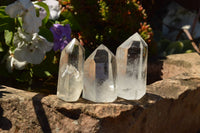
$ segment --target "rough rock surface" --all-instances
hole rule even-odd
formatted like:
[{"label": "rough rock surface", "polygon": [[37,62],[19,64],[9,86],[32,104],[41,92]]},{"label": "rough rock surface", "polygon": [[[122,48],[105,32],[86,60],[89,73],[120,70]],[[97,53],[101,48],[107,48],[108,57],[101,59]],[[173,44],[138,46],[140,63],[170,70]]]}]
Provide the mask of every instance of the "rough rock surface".
[{"label": "rough rock surface", "polygon": [[168,55],[166,59],[148,63],[148,79],[147,77],[148,84],[150,84],[156,81],[164,79],[168,79],[168,78],[176,76],[180,74],[187,74],[187,73],[191,74],[191,73],[195,75],[195,74],[198,75],[200,74],[200,55],[199,55],[196,53],[190,53],[186,54],[182,54]]},{"label": "rough rock surface", "polygon": [[[0,85],[0,132],[7,133],[7,132],[16,133],[26,132],[27,133],[31,132],[38,133],[42,132],[49,133],[56,133],[81,132],[86,133],[90,132],[105,133],[151,133],[195,133],[200,132],[200,69],[198,69],[198,63],[200,60],[200,56],[196,56],[196,53],[189,54],[171,55],[163,62],[163,79],[147,86],[147,94],[141,99],[137,101],[129,101],[118,98],[114,103],[94,103],[80,98],[79,101],[73,103],[65,102],[57,98],[56,95],[45,95],[38,93],[25,91],[2,85]],[[190,64],[190,68],[182,64]],[[173,63],[176,62],[185,62],[179,64]],[[180,70],[183,72],[176,72]]]},{"label": "rough rock surface", "polygon": [[175,76],[179,74],[189,73],[191,74],[198,75],[199,77],[200,71],[200,55],[199,55],[196,53],[189,53],[187,54],[181,54],[169,55],[166,60],[163,60],[162,76],[162,80],[163,79],[169,78]]}]

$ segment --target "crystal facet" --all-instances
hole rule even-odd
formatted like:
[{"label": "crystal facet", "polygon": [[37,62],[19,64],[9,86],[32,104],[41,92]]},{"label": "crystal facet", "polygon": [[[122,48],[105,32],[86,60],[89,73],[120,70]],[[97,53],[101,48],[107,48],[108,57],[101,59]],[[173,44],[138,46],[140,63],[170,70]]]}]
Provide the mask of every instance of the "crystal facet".
[{"label": "crystal facet", "polygon": [[78,40],[74,38],[62,51],[60,59],[59,72],[58,83],[57,92],[57,96],[61,99],[65,101],[77,101],[79,98],[83,89],[83,68],[85,55],[84,51],[85,52],[84,48],[81,46]]},{"label": "crystal facet", "polygon": [[116,70],[116,61],[115,57],[111,51],[106,47],[104,45],[100,45],[87,59],[85,62],[84,67],[84,81],[83,98],[96,102],[110,102],[114,101],[117,97],[117,96],[115,88]]},{"label": "crystal facet", "polygon": [[122,98],[129,100],[137,100],[141,98],[146,92],[146,82],[147,64],[148,46],[138,33],[136,33],[133,35],[120,45],[117,49],[116,55],[117,65],[117,76],[116,85],[117,95]]}]

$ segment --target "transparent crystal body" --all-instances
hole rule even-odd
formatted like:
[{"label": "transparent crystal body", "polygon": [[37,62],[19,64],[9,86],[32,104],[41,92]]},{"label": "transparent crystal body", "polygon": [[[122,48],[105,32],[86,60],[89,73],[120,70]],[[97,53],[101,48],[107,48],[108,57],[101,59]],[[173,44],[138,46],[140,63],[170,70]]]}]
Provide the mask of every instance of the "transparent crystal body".
[{"label": "transparent crystal body", "polygon": [[147,69],[147,65],[148,47],[144,40],[141,37],[138,33],[135,33],[118,47],[117,50],[116,54],[117,66],[117,74],[116,85],[117,95],[122,98],[129,100],[137,100],[141,98],[146,92],[146,85]]},{"label": "transparent crystal body", "polygon": [[60,59],[59,70],[58,79],[57,92],[57,96],[61,99],[65,101],[77,101],[79,98],[82,92],[83,88],[83,68],[85,55],[85,51],[83,47],[80,44],[78,40],[74,38],[62,51]]},{"label": "transparent crystal body", "polygon": [[104,45],[100,45],[87,59],[84,64],[84,81],[83,98],[87,99],[94,102],[113,102],[117,97],[115,86],[116,74],[116,59],[112,52],[106,47]]}]

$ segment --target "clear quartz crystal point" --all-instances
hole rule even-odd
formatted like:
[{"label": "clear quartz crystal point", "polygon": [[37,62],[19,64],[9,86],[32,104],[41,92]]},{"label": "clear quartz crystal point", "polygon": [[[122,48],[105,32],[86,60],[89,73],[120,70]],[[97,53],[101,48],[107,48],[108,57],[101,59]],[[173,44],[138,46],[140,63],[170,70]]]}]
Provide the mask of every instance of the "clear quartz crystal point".
[{"label": "clear quartz crystal point", "polygon": [[117,97],[116,90],[115,90],[116,70],[116,59],[112,52],[106,47],[104,45],[100,45],[87,59],[85,62],[84,67],[84,81],[83,98],[87,99],[94,102],[113,102]]},{"label": "clear quartz crystal point", "polygon": [[79,98],[83,89],[83,68],[85,55],[85,51],[84,49],[77,39],[74,38],[62,51],[60,59],[59,70],[58,78],[57,95],[59,98],[65,101],[77,101]]},{"label": "clear quartz crystal point", "polygon": [[116,56],[117,64],[117,76],[116,85],[117,95],[122,98],[129,100],[137,100],[141,98],[146,92],[146,85],[147,69],[147,65],[148,47],[144,40],[141,37],[138,33],[135,33],[124,42],[117,48]]}]

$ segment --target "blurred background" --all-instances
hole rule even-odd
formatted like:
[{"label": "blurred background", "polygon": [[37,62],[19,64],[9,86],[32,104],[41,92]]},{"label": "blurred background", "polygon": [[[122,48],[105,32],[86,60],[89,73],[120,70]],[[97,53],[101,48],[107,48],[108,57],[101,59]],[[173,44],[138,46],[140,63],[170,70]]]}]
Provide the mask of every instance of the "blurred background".
[{"label": "blurred background", "polygon": [[[78,0],[58,0],[60,7],[61,13],[58,19],[54,21],[49,20],[46,27],[50,27],[54,23],[58,22],[62,24],[70,24],[72,32],[71,36],[79,39],[86,50],[86,58],[90,55],[94,49],[98,47],[101,43],[105,45],[115,54],[117,47],[137,31],[149,46],[149,54],[148,58],[149,63],[155,62],[165,58],[168,55],[173,54],[197,52],[198,46],[200,39],[200,31],[199,14],[200,1],[196,0],[152,0],[86,0],[82,1]],[[0,83],[25,88],[31,85],[30,91],[33,89],[43,91],[46,93],[55,93],[56,91],[58,68],[60,53],[51,51],[46,56],[45,61],[38,65],[31,65],[32,71],[30,76],[30,70],[14,70],[10,74],[6,69],[5,61],[0,63]],[[5,34],[4,30],[0,30],[0,59],[3,60],[9,48],[4,39]],[[15,1],[16,0],[0,0],[0,6],[6,6]],[[193,48],[195,44],[197,49]],[[192,38],[188,37],[188,33]],[[40,89],[44,87],[44,91]]]}]

